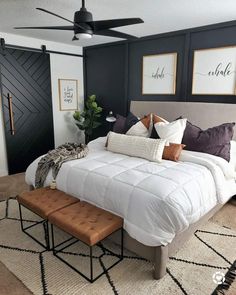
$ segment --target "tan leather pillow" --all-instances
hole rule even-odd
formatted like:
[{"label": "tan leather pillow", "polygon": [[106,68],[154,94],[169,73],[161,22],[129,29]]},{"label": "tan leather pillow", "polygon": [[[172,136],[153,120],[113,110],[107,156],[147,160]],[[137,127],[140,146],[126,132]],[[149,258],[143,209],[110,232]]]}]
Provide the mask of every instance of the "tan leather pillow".
[{"label": "tan leather pillow", "polygon": [[155,114],[153,114],[153,124],[155,125],[156,123],[165,122],[163,123],[168,123],[168,121],[161,117],[160,117]]},{"label": "tan leather pillow", "polygon": [[177,162],[179,159],[181,153],[183,149],[186,145],[182,144],[178,144],[170,143],[170,145],[169,146],[165,146],[164,149],[162,158],[166,160],[169,160]]},{"label": "tan leather pillow", "polygon": [[145,116],[140,120],[147,129],[149,129],[151,121],[151,114],[149,114]]}]

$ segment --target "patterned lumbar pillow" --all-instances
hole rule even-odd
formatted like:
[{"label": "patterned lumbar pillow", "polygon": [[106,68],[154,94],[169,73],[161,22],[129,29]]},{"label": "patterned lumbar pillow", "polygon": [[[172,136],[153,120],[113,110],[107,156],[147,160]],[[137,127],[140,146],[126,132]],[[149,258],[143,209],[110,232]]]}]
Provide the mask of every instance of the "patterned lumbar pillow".
[{"label": "patterned lumbar pillow", "polygon": [[154,127],[156,131],[159,138],[164,139],[172,143],[181,144],[181,143],[186,125],[187,119],[179,119],[175,121],[171,122],[169,122],[164,119],[160,117],[156,116],[156,119],[155,116],[153,120],[154,122]]},{"label": "patterned lumbar pillow", "polygon": [[138,136],[130,136],[122,134],[115,133],[109,131],[108,138],[107,150],[116,153],[118,153],[130,156],[143,158],[152,161],[157,162],[161,162],[164,148],[167,140],[146,138]]},{"label": "patterned lumbar pillow", "polygon": [[128,135],[144,137],[149,137],[150,133],[149,131],[151,123],[151,114],[148,115],[144,117],[130,128],[126,133]]}]

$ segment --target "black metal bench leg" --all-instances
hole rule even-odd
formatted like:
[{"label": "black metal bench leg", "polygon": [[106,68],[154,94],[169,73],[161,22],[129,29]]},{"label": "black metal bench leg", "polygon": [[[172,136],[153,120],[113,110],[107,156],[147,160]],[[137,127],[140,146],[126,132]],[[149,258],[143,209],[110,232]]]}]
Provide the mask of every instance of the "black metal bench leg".
[{"label": "black metal bench leg", "polygon": [[[71,264],[58,255],[58,253],[63,253],[63,249],[64,250],[77,242],[83,242],[74,237],[77,240],[65,246],[62,245],[72,240],[71,239],[71,238],[58,244],[59,245],[55,245],[54,234],[54,226],[51,222],[51,238],[52,246],[51,250],[53,251],[53,255],[55,256],[64,263],[72,269],[78,273],[84,278],[91,283],[93,283],[94,282],[104,274],[106,274],[109,270],[120,262],[123,258],[123,238],[124,240],[123,232],[123,228],[119,229],[121,232],[121,244],[120,253],[116,254],[111,251],[107,249],[106,250],[112,254],[112,255],[117,257],[118,259],[117,261],[107,268],[106,269],[103,263],[104,268],[103,272],[96,276],[94,275],[93,262],[93,246],[89,246],[89,255],[88,255],[90,267],[90,275],[87,276]],[[99,257],[95,257],[101,260],[101,256],[105,255],[103,254]],[[63,247],[59,249],[58,248],[58,247]],[[88,246],[86,243],[85,244]]]},{"label": "black metal bench leg", "polygon": [[[49,232],[48,221],[43,219],[44,220],[35,223],[35,224],[28,226],[24,228],[23,216],[22,211],[22,205],[19,203],[18,202],[19,208],[20,222],[21,226],[21,230],[30,237],[36,242],[41,245],[41,246],[47,250],[50,250],[50,243]],[[39,224],[42,224],[44,228],[44,233],[46,244],[47,245],[45,245],[38,240],[32,235],[28,232],[27,233],[27,229],[31,228]],[[39,215],[37,214],[33,212],[34,214]],[[41,216],[40,217],[41,219]]]},{"label": "black metal bench leg", "polygon": [[121,229],[121,255],[120,259],[123,260],[123,249],[124,239],[123,226]]},{"label": "black metal bench leg", "polygon": [[55,250],[54,235],[53,224],[51,224],[51,233],[52,247],[53,255],[55,255]]},{"label": "black metal bench leg", "polygon": [[90,248],[90,281],[93,282],[93,256],[92,258],[93,250],[92,252],[93,249],[91,245]]}]

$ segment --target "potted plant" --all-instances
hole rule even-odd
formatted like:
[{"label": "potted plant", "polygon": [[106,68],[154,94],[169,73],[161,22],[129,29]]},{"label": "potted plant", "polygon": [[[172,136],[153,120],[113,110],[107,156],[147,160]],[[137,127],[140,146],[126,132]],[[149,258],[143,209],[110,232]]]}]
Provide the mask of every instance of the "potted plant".
[{"label": "potted plant", "polygon": [[89,141],[90,137],[92,134],[94,129],[100,126],[101,124],[98,119],[101,117],[102,108],[101,107],[97,105],[96,99],[96,95],[92,95],[88,97],[88,98],[85,102],[84,108],[83,112],[78,110],[74,112],[73,116],[76,121],[76,124],[80,130],[83,130],[85,134],[85,143],[87,144]]}]

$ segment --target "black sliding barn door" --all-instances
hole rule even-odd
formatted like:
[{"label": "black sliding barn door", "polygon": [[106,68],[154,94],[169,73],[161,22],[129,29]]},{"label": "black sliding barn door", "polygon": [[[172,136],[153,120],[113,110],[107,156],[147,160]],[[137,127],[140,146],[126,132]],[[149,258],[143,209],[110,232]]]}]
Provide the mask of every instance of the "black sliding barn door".
[{"label": "black sliding barn door", "polygon": [[46,54],[20,50],[6,49],[4,55],[0,54],[0,69],[1,77],[0,84],[4,118],[5,134],[7,150],[8,166],[9,174],[12,174],[25,171],[28,165],[36,158],[54,147],[53,119],[52,112],[51,84],[50,69],[50,56]]}]

